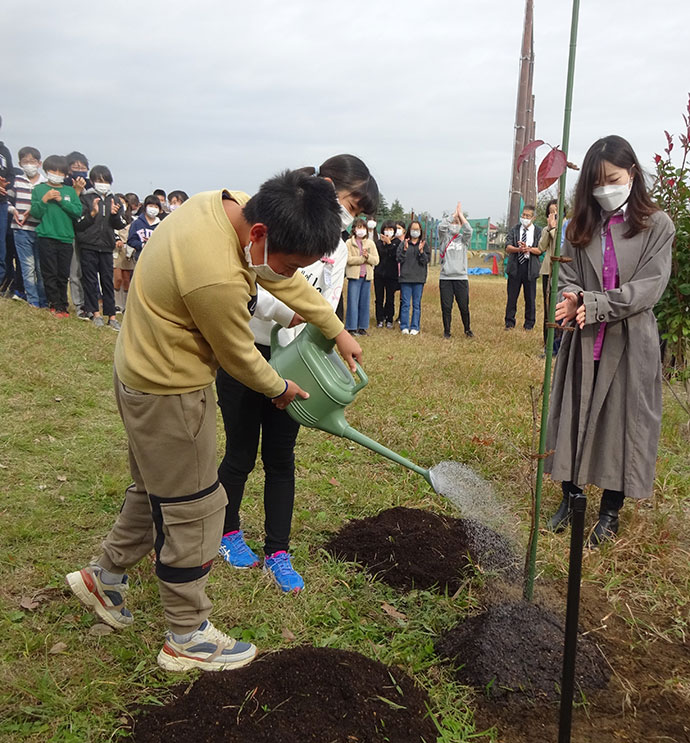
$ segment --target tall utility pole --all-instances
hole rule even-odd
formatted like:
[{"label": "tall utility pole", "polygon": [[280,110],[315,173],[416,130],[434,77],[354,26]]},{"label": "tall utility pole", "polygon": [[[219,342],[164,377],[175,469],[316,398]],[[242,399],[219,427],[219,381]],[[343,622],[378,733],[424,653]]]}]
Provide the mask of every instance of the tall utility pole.
[{"label": "tall utility pole", "polygon": [[521,197],[527,199],[527,175],[535,166],[534,154],[524,165],[522,169],[525,173],[525,179],[524,184],[522,174],[516,167],[518,158],[524,147],[534,137],[533,120],[533,107],[532,82],[534,58],[533,49],[533,0],[526,0],[525,7],[525,16],[520,63],[519,85],[516,108],[514,148],[511,185],[507,224],[511,226],[517,223],[520,215],[520,203]]}]

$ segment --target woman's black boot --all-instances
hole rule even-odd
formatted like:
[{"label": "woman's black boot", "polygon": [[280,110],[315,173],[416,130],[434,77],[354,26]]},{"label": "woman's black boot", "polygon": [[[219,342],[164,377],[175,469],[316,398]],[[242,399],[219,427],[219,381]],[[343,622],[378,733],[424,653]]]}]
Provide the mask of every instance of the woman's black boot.
[{"label": "woman's black boot", "polygon": [[624,496],[622,492],[618,491],[604,490],[601,501],[598,521],[589,537],[587,544],[588,548],[593,549],[597,548],[602,542],[613,541],[619,530],[619,511],[623,504]]}]

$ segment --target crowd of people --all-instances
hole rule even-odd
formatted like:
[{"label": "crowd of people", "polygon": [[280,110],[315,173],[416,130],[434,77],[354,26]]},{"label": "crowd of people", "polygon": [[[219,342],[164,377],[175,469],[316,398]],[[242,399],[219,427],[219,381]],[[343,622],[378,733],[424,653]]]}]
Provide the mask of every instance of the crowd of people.
[{"label": "crowd of people", "polygon": [[[272,333],[285,343],[311,321],[334,343],[353,372],[363,352],[354,336],[368,333],[372,280],[377,328],[395,328],[395,293],[400,292],[398,319],[401,334],[418,336],[430,251],[420,221],[378,223],[359,215],[376,214],[379,188],[364,162],[352,155],[335,155],[320,166],[288,170],[265,182],[254,196],[224,189],[188,197],[183,191],[153,193],[141,203],[135,193],[113,194],[111,170],[101,164],[91,168],[81,152],[44,158],[35,147],[21,147],[15,172],[9,151],[0,142],[0,280],[7,282],[4,252],[8,218],[27,302],[58,317],[68,316],[67,285],[79,316],[119,330],[118,309],[127,310],[115,347],[115,395],[128,438],[132,480],[122,508],[97,560],[66,577],[71,590],[106,623],[117,629],[132,625],[132,615],[125,607],[128,569],[153,550],[168,631],[157,662],[169,670],[235,668],[251,661],[257,649],[213,628],[205,588],[214,555],[240,570],[260,566],[286,594],[303,590],[305,581],[292,564],[289,544],[295,489],[295,446],[299,427],[286,412],[287,405],[308,393],[270,367]],[[561,272],[555,318],[563,330],[553,380],[545,471],[562,483],[563,499],[548,525],[559,532],[570,522],[573,501],[589,483],[603,490],[598,520],[589,539],[593,547],[616,536],[624,497],[647,498],[652,492],[661,418],[661,364],[654,308],[669,281],[674,225],[650,198],[637,157],[627,140],[611,135],[595,142],[585,156],[572,214],[562,237]],[[515,328],[517,296],[525,295],[524,330],[534,329],[536,284],[540,274],[547,299],[549,271],[539,259],[558,245],[556,204],[550,203],[544,235],[534,224],[535,207],[527,205],[507,237],[508,277],[505,329]],[[440,290],[444,337],[450,337],[453,301],[458,304],[465,334],[472,338],[466,256],[472,231],[459,203],[438,229],[442,239]],[[264,472],[265,541],[263,561],[245,541],[239,515],[246,482],[260,451]],[[225,454],[217,467],[212,386],[215,382],[226,435]],[[347,308],[342,304],[347,279]]]},{"label": "crowd of people", "polygon": [[0,151],[0,291],[35,308],[46,309],[57,318],[68,318],[70,298],[78,318],[91,321],[97,327],[107,326],[119,332],[121,326],[117,316],[125,310],[131,278],[136,262],[152,233],[164,218],[189,198],[183,190],[175,190],[167,194],[161,188],[145,197],[142,203],[136,192],[116,193],[112,190],[113,176],[108,166],[98,165],[89,168],[89,161],[83,153],[74,151],[65,156],[51,155],[43,160],[40,150],[32,146],[21,147],[17,153],[18,168],[13,167],[11,154],[4,145]]}]

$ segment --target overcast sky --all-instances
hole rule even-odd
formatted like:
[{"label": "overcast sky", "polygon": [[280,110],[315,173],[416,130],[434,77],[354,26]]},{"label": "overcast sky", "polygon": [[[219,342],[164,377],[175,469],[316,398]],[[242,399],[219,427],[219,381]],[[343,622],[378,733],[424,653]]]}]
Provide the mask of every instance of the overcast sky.
[{"label": "overcast sky", "polygon": [[[520,0],[381,0],[290,0],[192,0],[53,3],[35,0],[4,0],[1,95],[2,138],[14,154],[23,145],[37,146],[43,155],[81,150],[93,164],[107,164],[113,172],[117,191],[135,190],[141,197],[156,187],[194,192],[226,186],[253,192],[262,181],[282,168],[316,165],[337,152],[355,153],[366,161],[389,202],[398,197],[405,207],[438,215],[461,199],[470,217],[502,218],[507,210],[524,1]],[[580,163],[588,146],[598,137],[615,132],[629,139],[645,166],[664,145],[663,130],[679,131],[690,88],[690,66],[687,60],[690,6],[686,0],[581,0],[570,159]],[[561,141],[571,10],[571,0],[535,0],[535,76],[537,137],[556,145]]]}]

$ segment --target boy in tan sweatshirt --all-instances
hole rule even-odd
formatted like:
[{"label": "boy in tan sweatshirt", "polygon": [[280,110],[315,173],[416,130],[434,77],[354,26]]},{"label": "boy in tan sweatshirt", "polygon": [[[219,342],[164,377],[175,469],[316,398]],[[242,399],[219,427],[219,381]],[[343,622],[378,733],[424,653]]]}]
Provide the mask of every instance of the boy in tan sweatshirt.
[{"label": "boy in tan sweatshirt", "polygon": [[128,579],[124,572],[154,548],[161,600],[169,630],[157,661],[167,670],[225,670],[248,664],[257,653],[254,645],[237,641],[214,628],[208,619],[211,606],[204,589],[222,534],[226,495],[217,478],[215,401],[211,388],[219,364],[242,383],[266,395],[282,410],[297,396],[308,396],[293,381],[282,379],[257,351],[249,324],[255,304],[257,282],[306,320],[318,326],[327,337],[334,338],[343,357],[354,371],[354,359],[361,359],[361,347],[344,329],[329,304],[296,270],[337,249],[341,227],[340,206],[331,182],[288,170],[263,184],[254,198],[237,191],[204,192],[191,198],[159,225],[139,258],[130,287],[127,310],[115,350],[115,395],[129,440],[129,458],[133,483],[127,490],[124,504],[96,562],[67,576],[67,582],[77,597],[112,628],[130,626],[133,617],[123,604]]}]

